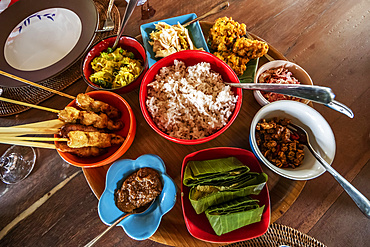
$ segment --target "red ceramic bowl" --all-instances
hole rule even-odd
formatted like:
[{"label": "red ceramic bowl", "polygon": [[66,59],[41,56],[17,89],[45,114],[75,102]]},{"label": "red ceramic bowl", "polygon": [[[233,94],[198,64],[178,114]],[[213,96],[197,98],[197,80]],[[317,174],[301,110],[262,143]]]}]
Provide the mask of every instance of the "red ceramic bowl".
[{"label": "red ceramic bowl", "polygon": [[82,64],[83,79],[88,85],[97,90],[113,91],[117,93],[126,93],[131,91],[138,87],[144,75],[148,68],[146,53],[144,47],[134,38],[127,36],[122,36],[119,41],[118,47],[120,47],[126,50],[134,53],[135,57],[143,62],[143,69],[139,75],[134,81],[127,85],[120,88],[110,89],[102,88],[95,84],[90,81],[89,77],[94,72],[91,66],[91,62],[92,62],[94,58],[99,56],[101,52],[106,51],[108,47],[112,47],[114,43],[117,36],[110,36],[96,43],[88,52],[85,57]]},{"label": "red ceramic bowl", "polygon": [[[187,229],[192,236],[198,239],[209,242],[218,243],[229,243],[243,241],[263,235],[267,230],[270,223],[271,214],[270,201],[267,185],[265,185],[259,195],[251,195],[251,197],[258,199],[260,205],[266,205],[260,222],[249,225],[243,227],[220,236],[216,235],[209,222],[205,214],[206,213],[197,214],[193,208],[189,199],[189,195],[190,187],[184,186],[181,181],[181,198],[183,214]],[[241,162],[249,167],[252,172],[262,172],[262,170],[257,159],[252,152],[240,148],[218,147],[198,151],[190,154],[185,157],[183,161],[181,173],[181,180],[182,182],[186,165],[190,161],[197,160],[199,161],[204,160],[224,158],[232,156],[238,158]]]},{"label": "red ceramic bowl", "polygon": [[[112,92],[104,91],[93,91],[86,93],[95,100],[99,100],[109,104],[117,108],[122,114],[120,119],[124,124],[124,128],[114,133],[125,137],[124,143],[120,146],[113,146],[108,148],[108,152],[100,156],[92,157],[80,157],[70,153],[58,152],[62,159],[71,164],[75,166],[87,168],[103,166],[111,163],[115,161],[123,155],[128,149],[131,145],[134,139],[136,131],[136,120],[133,112],[129,104],[120,96]],[[74,100],[67,105],[78,108]]]},{"label": "red ceramic bowl", "polygon": [[154,81],[155,77],[159,72],[161,68],[171,66],[174,64],[174,60],[180,60],[184,62],[186,66],[192,66],[201,62],[206,62],[211,64],[211,69],[221,75],[223,80],[226,82],[240,83],[239,79],[232,69],[228,65],[218,58],[210,53],[197,50],[184,50],[161,59],[150,68],[145,75],[142,81],[140,89],[139,100],[142,113],[145,119],[152,129],[165,138],[176,143],[188,145],[192,145],[204,143],[215,138],[224,132],[233,122],[236,118],[240,110],[242,102],[242,90],[239,88],[232,88],[233,92],[239,96],[233,113],[230,117],[228,123],[222,128],[213,134],[204,138],[192,140],[188,140],[172,137],[160,130],[154,122],[146,106],[147,92],[147,85],[153,81]]}]

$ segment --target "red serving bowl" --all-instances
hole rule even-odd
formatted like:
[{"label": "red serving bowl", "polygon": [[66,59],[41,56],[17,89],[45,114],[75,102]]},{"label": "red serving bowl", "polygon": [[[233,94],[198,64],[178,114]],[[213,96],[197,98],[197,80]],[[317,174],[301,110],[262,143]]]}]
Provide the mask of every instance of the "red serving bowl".
[{"label": "red serving bowl", "polygon": [[[103,166],[111,163],[115,161],[123,155],[128,149],[131,145],[134,139],[136,131],[136,120],[133,112],[129,104],[119,95],[112,92],[104,91],[92,91],[87,93],[90,97],[96,100],[102,101],[111,105],[118,109],[122,114],[120,120],[124,123],[124,127],[120,130],[113,133],[123,136],[126,140],[119,146],[112,146],[108,148],[107,153],[99,156],[93,157],[80,157],[70,153],[65,153],[58,150],[58,152],[62,159],[71,164],[75,166],[87,168]],[[68,106],[76,107],[76,108],[80,109],[73,100]]]},{"label": "red serving bowl", "polygon": [[82,66],[83,78],[86,83],[94,89],[99,90],[113,91],[117,93],[126,93],[131,91],[135,89],[139,86],[142,79],[144,75],[148,68],[148,64],[145,50],[139,41],[132,37],[126,36],[121,36],[118,45],[118,47],[131,52],[134,53],[136,59],[138,59],[142,61],[143,68],[138,77],[133,81],[129,84],[120,88],[110,89],[106,88],[102,88],[90,81],[89,77],[94,73],[91,64],[94,58],[99,56],[101,52],[106,51],[110,47],[112,47],[114,43],[117,36],[115,35],[106,38],[94,44],[92,48],[88,51],[83,61]]},{"label": "red serving bowl", "polygon": [[183,61],[186,66],[192,66],[201,62],[205,62],[210,63],[212,70],[218,73],[222,76],[223,81],[227,82],[240,83],[239,79],[233,70],[228,65],[218,58],[210,53],[198,50],[186,50],[175,53],[160,60],[153,65],[146,73],[142,81],[140,89],[139,100],[142,113],[145,119],[152,129],[160,135],[165,138],[176,143],[188,145],[200,144],[211,140],[222,134],[233,122],[236,118],[240,110],[242,102],[242,89],[238,88],[231,88],[235,95],[238,95],[238,99],[233,112],[229,119],[228,123],[213,134],[200,139],[189,140],[176,138],[171,136],[159,129],[153,120],[146,106],[147,92],[147,85],[153,81],[154,81],[155,77],[159,72],[162,67],[172,66],[175,60]]},{"label": "red serving bowl", "polygon": [[183,215],[187,229],[192,236],[198,239],[209,242],[218,243],[229,243],[243,241],[263,235],[267,230],[270,223],[271,211],[269,194],[266,183],[259,195],[251,195],[252,198],[258,199],[260,205],[266,205],[260,221],[243,227],[220,236],[216,235],[207,218],[205,213],[197,214],[191,204],[189,197],[190,188],[182,184],[186,164],[190,161],[198,161],[214,159],[225,158],[233,156],[239,159],[244,164],[248,166],[252,172],[257,172],[261,174],[262,170],[257,159],[252,152],[244,149],[225,147],[218,147],[198,151],[190,154],[185,157],[183,161],[181,173],[181,199]]}]

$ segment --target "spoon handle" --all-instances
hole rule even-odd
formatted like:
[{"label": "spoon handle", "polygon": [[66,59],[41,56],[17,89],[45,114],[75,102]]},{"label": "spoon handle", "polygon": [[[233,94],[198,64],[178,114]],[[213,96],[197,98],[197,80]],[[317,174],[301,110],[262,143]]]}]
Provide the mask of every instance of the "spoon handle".
[{"label": "spoon handle", "polygon": [[223,10],[224,10],[229,7],[230,3],[227,1],[225,2],[224,2],[212,9],[208,12],[199,17],[196,18],[182,25],[185,27],[186,27],[195,22],[203,19],[209,16],[217,13]]},{"label": "spoon handle", "polygon": [[324,167],[338,182],[352,199],[367,218],[370,218],[370,201],[360,192],[350,183],[343,177],[333,168],[314,150],[310,144],[307,145],[307,146],[311,152],[316,158]]},{"label": "spoon handle", "polygon": [[327,104],[333,101],[335,97],[334,93],[332,92],[331,88],[313,85],[295,84],[283,84],[261,83],[229,83],[225,82],[225,84],[235,87],[238,87],[244,89],[255,90],[259,90],[283,94],[297,97],[313,101],[319,103],[323,104]]},{"label": "spoon handle", "polygon": [[105,230],[93,239],[87,244],[86,243],[85,247],[89,247],[94,245],[99,239],[109,231],[119,223],[128,216],[132,214],[128,213],[124,215],[117,220]]},{"label": "spoon handle", "polygon": [[114,44],[112,48],[112,50],[115,50],[117,47],[120,38],[123,33],[125,27],[135,8],[137,6],[138,0],[129,0],[129,2],[125,10],[125,11],[120,27],[120,29]]},{"label": "spoon handle", "polygon": [[354,114],[350,108],[343,104],[337,101],[333,100],[333,101],[325,105],[326,106],[332,109],[342,113],[351,118],[355,117],[354,116]]}]

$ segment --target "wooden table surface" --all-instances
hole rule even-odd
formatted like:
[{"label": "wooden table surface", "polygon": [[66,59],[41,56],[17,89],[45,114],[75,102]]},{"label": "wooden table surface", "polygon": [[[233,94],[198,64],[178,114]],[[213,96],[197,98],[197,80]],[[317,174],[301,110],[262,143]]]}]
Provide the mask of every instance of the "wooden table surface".
[{"label": "wooden table surface", "polygon": [[[370,11],[370,2],[363,0],[349,1],[341,0],[313,1],[239,0],[230,2],[230,8],[205,20],[212,21],[219,17],[228,16],[241,23],[245,23],[248,30],[263,38],[290,60],[302,66],[310,75],[316,85],[331,87],[336,95],[336,99],[350,107],[356,116],[352,119],[319,104],[314,104],[314,108],[322,114],[332,127],[336,140],[337,150],[332,166],[363,193],[366,197],[370,198],[370,188],[368,183],[370,176],[370,113],[370,107],[368,72],[370,68],[370,45],[368,40]],[[77,246],[84,245],[107,227],[99,219],[97,212],[98,201],[88,185],[81,169],[67,164],[60,158],[55,150],[41,149],[37,148],[37,163],[29,177],[18,184],[12,185],[0,184],[0,246]],[[330,174],[326,173],[321,176],[307,182],[300,195],[294,203],[276,222],[294,228],[315,238],[329,246],[365,246],[369,243],[370,221],[361,212]],[[174,144],[155,134],[146,123],[138,106],[138,89],[122,96],[133,106],[137,122],[137,132],[134,144],[121,158],[136,158],[143,153],[154,153],[163,158],[167,166],[181,164],[184,146]],[[217,3],[211,0],[198,1],[150,0],[150,4],[156,11],[155,15],[148,20],[141,20],[140,8],[136,8],[128,24],[124,33],[133,36],[140,35],[139,25],[149,22],[189,13],[196,13],[199,17]],[[249,125],[254,114],[260,107],[253,97],[252,92],[244,91],[243,96],[243,105],[247,104],[251,112],[240,114],[229,130],[224,133],[229,138],[224,138],[222,143],[216,139],[206,144],[186,148],[190,152],[214,146],[233,146],[250,150],[248,141]],[[165,246],[152,240],[136,241],[128,237],[121,228],[117,227],[99,241],[96,246]],[[55,114],[34,109],[17,115],[0,118],[0,126],[9,126],[46,120],[55,118]],[[56,95],[39,105],[59,109],[69,103],[68,99]],[[75,95],[86,90],[86,84],[80,79],[64,91],[69,94]],[[123,0],[115,1],[122,14],[126,5]],[[0,154],[10,146],[0,144]],[[172,152],[168,154],[167,147],[171,148]],[[182,236],[168,236],[176,239]],[[234,133],[247,133],[240,136]],[[179,174],[168,174],[175,177]],[[183,242],[184,246],[191,245]]]}]

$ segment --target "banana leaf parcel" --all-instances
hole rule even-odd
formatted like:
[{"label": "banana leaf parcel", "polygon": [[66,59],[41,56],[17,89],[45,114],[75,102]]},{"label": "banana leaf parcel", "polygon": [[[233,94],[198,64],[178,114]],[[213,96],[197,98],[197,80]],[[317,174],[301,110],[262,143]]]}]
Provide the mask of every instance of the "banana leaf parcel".
[{"label": "banana leaf parcel", "polygon": [[187,186],[191,187],[189,194],[189,199],[197,214],[204,212],[208,208],[214,205],[218,204],[251,194],[259,194],[267,182],[267,175],[264,173],[260,173],[250,172],[250,169],[234,157],[228,157],[228,158],[200,161],[190,161],[185,169],[183,183]]},{"label": "banana leaf parcel", "polygon": [[246,197],[238,198],[234,200],[221,204],[208,208],[205,213],[211,225],[215,232],[218,236],[232,231],[247,225],[261,221],[261,219],[265,205],[261,207],[259,206],[258,201],[247,196]]}]

